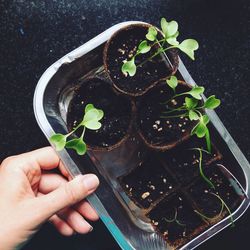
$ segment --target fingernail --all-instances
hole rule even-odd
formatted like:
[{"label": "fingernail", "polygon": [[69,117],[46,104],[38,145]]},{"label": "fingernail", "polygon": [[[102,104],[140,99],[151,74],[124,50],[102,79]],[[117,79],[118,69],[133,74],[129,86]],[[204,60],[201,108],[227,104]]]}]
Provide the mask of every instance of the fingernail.
[{"label": "fingernail", "polygon": [[89,230],[89,232],[92,232],[93,231],[93,227],[91,226]]},{"label": "fingernail", "polygon": [[87,174],[83,176],[83,182],[86,187],[88,190],[92,190],[96,188],[98,186],[99,182],[99,181],[96,175],[92,174]]}]

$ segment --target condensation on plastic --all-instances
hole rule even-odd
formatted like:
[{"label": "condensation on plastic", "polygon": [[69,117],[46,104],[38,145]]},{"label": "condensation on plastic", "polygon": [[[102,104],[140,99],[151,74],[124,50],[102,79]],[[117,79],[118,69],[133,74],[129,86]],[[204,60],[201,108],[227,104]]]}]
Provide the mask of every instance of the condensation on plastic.
[{"label": "condensation on plastic", "polygon": [[[122,249],[141,249],[146,250],[159,249],[171,249],[166,243],[153,229],[151,225],[143,215],[140,210],[134,203],[130,201],[117,180],[117,178],[129,172],[138,162],[138,157],[142,152],[142,147],[136,137],[132,136],[120,147],[108,152],[88,152],[88,156],[80,157],[71,151],[65,150],[58,152],[61,160],[72,177],[74,177],[82,173],[95,172],[101,180],[100,186],[94,194],[88,197],[88,200],[98,213],[102,220]],[[95,75],[99,77],[106,77],[103,72],[102,51],[105,43],[115,31],[127,25],[140,22],[132,21],[120,23],[110,28],[60,59],[47,69],[38,82],[34,96],[34,110],[37,121],[44,134],[48,138],[56,132],[67,133],[66,120],[68,105],[73,96],[75,86],[80,83],[87,77]],[[232,184],[238,194],[242,196],[243,200],[239,206],[233,213],[233,219],[236,220],[245,212],[249,205],[249,193],[250,167],[248,162],[214,111],[207,111],[213,125],[226,154],[234,164],[230,167],[219,166],[224,174]],[[231,221],[228,216],[202,233],[180,248],[183,249],[193,249],[229,225]],[[196,84],[180,59],[178,74],[187,82],[191,84]]]}]

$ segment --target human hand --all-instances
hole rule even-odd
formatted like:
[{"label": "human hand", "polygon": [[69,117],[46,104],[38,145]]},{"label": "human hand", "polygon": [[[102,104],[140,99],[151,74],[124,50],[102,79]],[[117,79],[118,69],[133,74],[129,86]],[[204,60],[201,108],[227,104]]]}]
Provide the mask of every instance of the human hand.
[{"label": "human hand", "polygon": [[0,167],[0,240],[1,250],[10,250],[17,249],[26,242],[39,229],[40,225],[48,220],[52,222],[60,233],[70,237],[74,232],[85,233],[92,231],[92,227],[83,217],[93,221],[98,219],[98,216],[94,210],[84,198],[95,191],[100,182],[94,174],[80,175],[68,182],[65,178],[60,175],[47,171],[59,167],[64,175],[67,176],[67,172],[60,165],[60,161],[57,155],[51,147],[47,147],[41,149],[8,158],[3,161]]}]

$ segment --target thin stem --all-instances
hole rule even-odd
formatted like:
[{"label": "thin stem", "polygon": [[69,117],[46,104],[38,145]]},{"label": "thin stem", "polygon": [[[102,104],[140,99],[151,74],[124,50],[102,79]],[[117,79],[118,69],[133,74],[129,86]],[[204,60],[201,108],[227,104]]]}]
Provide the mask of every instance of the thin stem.
[{"label": "thin stem", "polygon": [[[66,138],[73,134],[76,130],[82,126],[84,126],[81,121],[74,129],[73,127],[73,130],[66,135]],[[85,131],[85,126],[84,129]]]},{"label": "thin stem", "polygon": [[72,132],[74,132],[79,128],[82,126],[85,126],[81,123],[83,123],[83,121],[81,122],[74,128],[73,128]]},{"label": "thin stem", "polygon": [[202,117],[202,113],[197,110],[195,111],[199,114],[200,118]]},{"label": "thin stem", "polygon": [[211,153],[211,146],[210,133],[208,127],[206,130],[205,137],[208,151]]},{"label": "thin stem", "polygon": [[84,125],[82,133],[80,137],[83,141],[83,139],[86,129],[86,127]]},{"label": "thin stem", "polygon": [[195,150],[199,151],[199,150],[208,154],[212,154],[206,150],[202,148],[190,148],[187,150]]},{"label": "thin stem", "polygon": [[200,216],[206,220],[210,221],[210,220],[214,219],[212,218],[207,216],[201,213],[197,210],[194,210],[194,212],[198,214]]},{"label": "thin stem", "polygon": [[170,46],[170,47],[163,49],[161,46],[161,49],[159,49],[151,56],[142,62],[138,65],[136,66],[138,67],[143,66],[146,62],[151,60],[155,57],[161,53],[173,48],[177,47],[175,46]]},{"label": "thin stem", "polygon": [[227,211],[228,211],[230,216],[231,224],[233,227],[235,225],[234,222],[231,210],[230,209],[222,198],[218,195],[214,193],[210,193],[213,195],[218,198],[225,207]]},{"label": "thin stem", "polygon": [[185,117],[186,117],[189,115],[186,113],[182,114],[173,116],[161,116],[159,117],[165,119],[172,118]]},{"label": "thin stem", "polygon": [[169,220],[164,217],[165,218],[163,218],[166,222],[171,223],[175,221],[175,218]]},{"label": "thin stem", "polygon": [[200,174],[204,180],[208,183],[211,188],[215,189],[215,187],[213,183],[206,177],[203,171],[202,164],[202,152],[199,148],[198,150],[199,152],[199,168]]},{"label": "thin stem", "polygon": [[211,221],[211,220],[215,220],[220,217],[224,209],[224,204],[222,203],[221,209],[219,213],[216,217],[209,217],[201,213],[197,210],[194,210],[195,214],[196,213],[206,220]]},{"label": "thin stem", "polygon": [[188,95],[190,93],[188,92],[184,92],[182,93],[176,94],[173,96],[172,97],[172,98],[160,104],[167,104],[172,100],[177,97],[185,95]]},{"label": "thin stem", "polygon": [[176,224],[178,224],[180,226],[186,226],[186,225],[180,222],[177,218],[177,210],[175,207],[175,211],[174,218],[169,220],[164,217],[163,219],[167,222],[170,223],[176,222]]},{"label": "thin stem", "polygon": [[178,225],[181,226],[185,227],[187,225],[180,222],[180,221],[176,219],[177,220],[175,220]]},{"label": "thin stem", "polygon": [[[203,214],[196,210],[193,211],[196,213],[206,220],[210,221],[211,220],[215,220],[220,217],[224,209],[225,205],[226,205],[222,199],[220,199],[221,203],[221,209],[219,213],[216,217],[209,217]],[[221,198],[218,196],[213,193],[210,193],[216,196],[217,198]]]},{"label": "thin stem", "polygon": [[151,46],[151,48],[157,44],[161,44],[159,43],[163,42],[163,45],[159,45],[162,47],[163,47],[165,41],[165,38],[160,40],[159,41],[156,37],[156,42],[154,42]]},{"label": "thin stem", "polygon": [[70,136],[70,135],[74,133],[74,130],[73,130],[64,136],[66,137],[66,138]]},{"label": "thin stem", "polygon": [[171,110],[168,111],[164,111],[163,113],[165,114],[172,113],[172,112],[186,110],[185,106],[182,106],[178,108],[173,108],[169,107],[167,108]]}]

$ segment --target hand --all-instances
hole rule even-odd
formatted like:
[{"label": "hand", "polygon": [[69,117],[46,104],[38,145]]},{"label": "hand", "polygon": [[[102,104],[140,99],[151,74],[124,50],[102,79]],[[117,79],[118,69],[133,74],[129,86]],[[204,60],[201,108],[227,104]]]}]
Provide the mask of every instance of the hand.
[{"label": "hand", "polygon": [[0,167],[0,242],[1,250],[10,250],[17,249],[29,239],[39,228],[41,224],[49,220],[53,223],[60,233],[64,235],[71,235],[75,232],[82,233],[90,232],[93,228],[83,217],[92,220],[97,220],[98,216],[91,206],[83,199],[95,190],[99,184],[98,178],[94,174],[80,175],[68,182],[63,176],[47,171],[59,167],[64,175],[68,174],[60,165],[60,161],[57,155],[51,147],[47,147],[41,149],[8,158],[3,161]]}]

